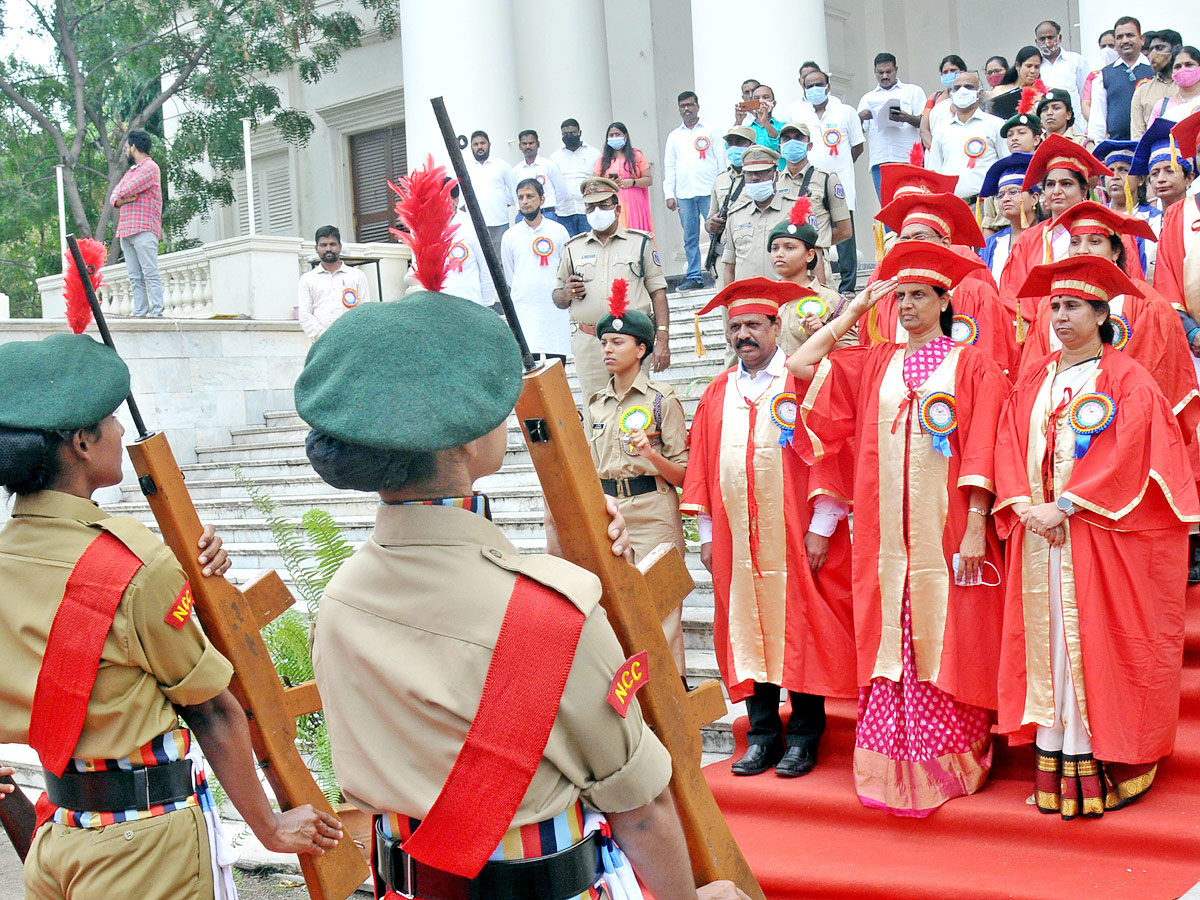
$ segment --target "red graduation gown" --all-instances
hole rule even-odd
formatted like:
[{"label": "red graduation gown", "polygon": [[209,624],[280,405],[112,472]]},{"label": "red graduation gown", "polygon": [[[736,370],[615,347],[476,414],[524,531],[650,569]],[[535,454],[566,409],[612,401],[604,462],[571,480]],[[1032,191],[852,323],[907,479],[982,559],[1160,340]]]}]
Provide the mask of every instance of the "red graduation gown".
[{"label": "red graduation gown", "polygon": [[[1154,286],[1175,308],[1187,311],[1194,316],[1200,312],[1200,293],[1192,297],[1192,303],[1189,308],[1184,275],[1185,237],[1183,232],[1185,212],[1200,210],[1200,196],[1189,196],[1171,206],[1165,211],[1160,232]],[[1193,209],[1188,209],[1190,203]]]},{"label": "red graduation gown", "polygon": [[1083,696],[1096,759],[1137,765],[1152,762],[1172,751],[1178,712],[1183,645],[1188,522],[1200,520],[1200,507],[1179,429],[1164,396],[1146,370],[1126,354],[1106,346],[1091,389],[1112,397],[1116,412],[1113,424],[1094,436],[1083,459],[1073,459],[1074,434],[1061,416],[1055,436],[1063,455],[1054,462],[1061,486],[1047,495],[1042,479],[1043,425],[1059,352],[1051,353],[1022,373],[1005,407],[996,446],[997,524],[1008,545],[1007,589],[1000,669],[998,730],[1016,743],[1032,741],[1037,727],[1053,722],[1053,687],[1049,675],[1048,543],[1020,528],[1012,504],[1052,502],[1057,494],[1069,496],[1078,511],[1069,519],[1061,578],[1064,610],[1071,608],[1078,628],[1067,628],[1068,654],[1082,673]]}]

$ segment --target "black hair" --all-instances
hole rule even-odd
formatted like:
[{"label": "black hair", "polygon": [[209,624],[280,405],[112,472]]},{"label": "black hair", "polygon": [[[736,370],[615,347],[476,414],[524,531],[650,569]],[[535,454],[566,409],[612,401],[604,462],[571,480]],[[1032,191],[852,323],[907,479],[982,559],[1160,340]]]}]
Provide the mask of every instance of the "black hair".
[{"label": "black hair", "polygon": [[437,472],[437,455],[433,452],[411,452],[388,450],[342,441],[313,428],[305,439],[306,454],[314,470],[325,482],[338,489],[372,492],[395,490],[429,481]]},{"label": "black hair", "polygon": [[325,225],[317,229],[315,233],[314,243],[319,242],[322,238],[333,237],[341,244],[341,238],[339,229],[335,226],[331,225]]},{"label": "black hair", "polygon": [[457,200],[460,196],[460,192],[458,184],[456,180],[446,175],[443,179],[443,186],[453,181],[454,182],[450,192],[453,199]]},{"label": "black hair", "polygon": [[692,90],[686,90],[677,95],[677,105],[683,103],[686,99],[690,98],[694,100],[698,103],[698,95]]},{"label": "black hair", "polygon": [[897,67],[897,61],[895,56],[892,53],[884,51],[877,54],[874,58],[873,67],[877,67],[882,64],[889,63]]},{"label": "black hair", "polygon": [[1026,45],[1017,52],[1014,63],[1007,71],[1001,85],[1013,85],[1017,84],[1019,77],[1019,70],[1024,62],[1036,56],[1040,59],[1041,55],[1040,51],[1034,46]]},{"label": "black hair", "polygon": [[812,60],[807,60],[801,64],[799,68],[799,71],[809,68],[814,69],[821,71],[820,65],[816,62]]},{"label": "black hair", "polygon": [[94,440],[98,440],[100,436],[100,423],[82,429],[46,432],[35,430],[18,429],[0,426],[0,483],[10,495],[26,495],[51,488],[61,473],[62,463],[59,449],[81,430]]},{"label": "black hair", "polygon": [[[954,312],[952,302],[947,299],[947,304],[945,309],[941,311],[939,318],[939,323],[942,331],[947,337],[952,334],[954,319]],[[936,285],[930,285],[940,299],[948,294],[946,289]]]},{"label": "black hair", "polygon": [[541,183],[534,178],[525,178],[516,185],[516,192],[519,192],[522,187],[533,187],[536,191],[539,197],[544,198],[544,189]]},{"label": "black hair", "polygon": [[1128,274],[1127,265],[1127,255],[1124,242],[1121,235],[1117,234],[1109,234],[1110,248],[1118,253],[1114,262],[1124,273]]},{"label": "black hair", "polygon": [[968,71],[968,67],[962,57],[956,54],[949,54],[940,61],[938,69],[940,74],[947,63],[952,63],[961,71]]},{"label": "black hair", "polygon": [[1176,59],[1180,53],[1187,53],[1192,59],[1198,63],[1200,63],[1200,49],[1192,45],[1182,45],[1176,50],[1175,55]]},{"label": "black hair", "polygon": [[569,127],[580,129],[581,127],[578,121],[573,118],[567,118],[560,123],[560,130]]},{"label": "black hair", "polygon": [[[636,157],[628,129],[623,122],[613,121],[605,130],[606,139],[601,160],[601,172],[607,178],[610,168],[619,152],[624,157],[630,177],[636,177],[638,172]],[[620,151],[616,151],[607,144],[607,134],[615,128],[622,132],[626,139],[626,146]]]},{"label": "black hair", "polygon": [[1042,26],[1048,24],[1054,27],[1055,30],[1060,36],[1062,31],[1061,26],[1056,22],[1052,20],[1044,20],[1035,27],[1035,36],[1037,31],[1041,29]]},{"label": "black hair", "polygon": [[1133,24],[1140,35],[1142,31],[1142,27],[1139,18],[1127,15],[1119,18],[1114,24],[1113,30],[1115,35],[1115,29],[1124,24]]},{"label": "black hair", "polygon": [[1000,62],[1006,73],[1010,67],[1008,60],[1003,55],[995,55],[988,58],[985,62],[984,66],[985,74],[988,65],[994,60],[996,60]]},{"label": "black hair", "polygon": [[481,130],[476,130],[471,134],[470,139],[473,142],[476,137],[482,137],[490,143],[490,139],[488,135],[485,131]]},{"label": "black hair", "polygon": [[741,83],[740,87],[744,88],[746,84],[753,83],[757,88],[761,83],[757,79],[753,78],[747,78]]},{"label": "black hair", "polygon": [[127,142],[143,154],[149,154],[152,146],[152,138],[145,130],[136,129],[128,132],[126,136]]},{"label": "black hair", "polygon": [[823,78],[825,86],[829,86],[830,82],[829,75],[817,66],[814,65],[812,71],[805,75],[805,79],[811,74],[820,74]]},{"label": "black hair", "polygon": [[1102,40],[1105,36],[1110,35],[1115,38],[1115,29],[1108,29],[1100,33],[1097,40],[1099,45],[1099,41]]},{"label": "black hair", "polygon": [[775,98],[775,93],[773,89],[770,85],[764,84],[760,82],[754,90],[757,91],[757,90],[765,87],[770,92],[773,99]]},{"label": "black hair", "polygon": [[519,142],[527,136],[532,136],[534,140],[540,142],[540,139],[536,130],[530,129],[526,129],[519,132],[518,137]]},{"label": "black hair", "polygon": [[1099,336],[1102,343],[1111,345],[1115,339],[1115,328],[1111,320],[1110,306],[1103,301],[1089,299],[1087,301],[1092,308],[1097,311],[1103,311],[1108,314],[1104,321],[1099,325]]}]

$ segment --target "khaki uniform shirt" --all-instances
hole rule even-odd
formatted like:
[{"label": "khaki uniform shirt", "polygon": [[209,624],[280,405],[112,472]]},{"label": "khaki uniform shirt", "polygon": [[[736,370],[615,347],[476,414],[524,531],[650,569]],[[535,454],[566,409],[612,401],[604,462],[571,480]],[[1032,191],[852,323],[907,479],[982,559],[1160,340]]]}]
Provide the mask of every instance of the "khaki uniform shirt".
[{"label": "khaki uniform shirt", "polygon": [[519,573],[562,592],[587,615],[548,744],[511,827],[542,821],[566,810],[580,795],[599,811],[628,811],[652,801],[667,786],[671,772],[670,755],[645,724],[635,702],[623,720],[606,701],[610,682],[625,657],[599,603],[600,585],[595,576],[563,560],[543,555],[522,556],[493,523],[468,510],[438,506],[381,505],[373,535],[338,571],[326,589],[316,630],[313,660],[332,742],[335,771],[346,797],[366,811],[424,817],[436,799],[458,755],[477,709],[507,603]]},{"label": "khaki uniform shirt", "polygon": [[671,462],[686,465],[688,455],[686,418],[681,403],[668,383],[650,380],[644,371],[640,371],[623,397],[617,397],[613,381],[591,398],[592,427],[589,436],[593,460],[601,478],[621,479],[646,475],[658,475],[658,469],[642,455],[630,455],[620,427],[620,420],[626,410],[640,406],[654,413],[655,395],[661,395],[658,428],[651,424],[646,429],[648,435],[655,431],[660,433],[650,437],[652,446]]},{"label": "khaki uniform shirt", "polygon": [[[719,215],[726,197],[731,190],[735,181],[744,177],[740,171],[735,173],[732,168],[727,168],[719,174],[714,182],[710,198],[709,217]],[[739,200],[741,195],[739,192]]]},{"label": "khaki uniform shirt", "polygon": [[213,699],[229,685],[232,666],[211,646],[192,615],[180,630],[164,622],[186,580],[171,551],[143,525],[130,518],[109,516],[89,500],[60,492],[45,491],[16,498],[11,520],[0,533],[0,653],[5,673],[0,698],[0,742],[27,742],[33,696],[50,629],[72,569],[89,544],[104,530],[119,538],[143,562],[121,599],[103,649],[81,736],[72,756],[83,758],[121,758],[178,724],[175,705],[191,706]]},{"label": "khaki uniform shirt", "polygon": [[620,277],[628,282],[629,308],[644,312],[653,318],[651,295],[654,291],[666,289],[667,284],[655,247],[653,236],[647,232],[619,227],[603,244],[591,230],[574,237],[565,244],[554,288],[565,288],[569,275],[576,274],[582,277],[586,290],[582,299],[572,298],[569,309],[571,322],[593,325],[608,313],[608,301],[613,280]]},{"label": "khaki uniform shirt", "polygon": [[799,197],[801,187],[809,169],[815,168],[807,190],[811,201],[819,240],[817,245],[824,250],[831,246],[833,225],[851,218],[845,195],[845,190],[836,174],[812,167],[811,162],[793,176],[786,168],[778,173],[777,190],[785,192],[792,201]]},{"label": "khaki uniform shirt", "polygon": [[778,280],[771,263],[767,242],[768,235],[775,226],[782,222],[786,223],[794,200],[779,189],[765,209],[759,209],[758,204],[744,193],[731,208],[726,222],[725,235],[725,247],[722,258],[723,263],[734,265],[734,280],[760,276]]},{"label": "khaki uniform shirt", "polygon": [[[780,308],[781,331],[778,343],[788,356],[801,346],[810,336],[803,326],[803,318],[799,312],[799,305],[804,301],[791,301]],[[826,311],[821,318],[827,324],[834,319],[839,312],[839,307],[842,303],[841,295],[836,291],[815,282],[811,286],[825,303]],[[853,326],[835,345],[835,349],[857,345],[857,327]]]}]

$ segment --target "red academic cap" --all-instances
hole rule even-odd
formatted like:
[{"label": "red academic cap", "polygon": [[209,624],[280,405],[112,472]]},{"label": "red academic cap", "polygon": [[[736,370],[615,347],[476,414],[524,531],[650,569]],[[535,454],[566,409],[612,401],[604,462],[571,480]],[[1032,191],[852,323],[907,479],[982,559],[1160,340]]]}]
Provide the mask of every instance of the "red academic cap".
[{"label": "red academic cap", "polygon": [[908,192],[898,196],[874,217],[898,234],[910,223],[926,224],[943,237],[949,237],[953,244],[982,248],[986,243],[984,237],[971,209],[963,200],[952,193],[924,193]]},{"label": "red academic cap", "polygon": [[899,195],[907,193],[953,193],[959,177],[942,174],[920,166],[903,163],[887,163],[880,166],[881,182],[880,193],[882,205],[887,206]]},{"label": "red academic cap", "polygon": [[769,316],[778,316],[780,307],[789,302],[818,294],[812,289],[792,282],[778,281],[764,277],[753,277],[731,283],[714,296],[696,315],[703,315],[723,307],[727,308],[729,316],[757,313]]},{"label": "red academic cap", "polygon": [[1158,239],[1150,225],[1144,220],[1120,213],[1093,201],[1084,201],[1063,212],[1053,223],[1053,227],[1063,226],[1072,234],[1129,235],[1154,241]]},{"label": "red academic cap", "polygon": [[1123,294],[1143,296],[1141,292],[1121,269],[1108,259],[1091,255],[1082,255],[1062,259],[1054,263],[1039,265],[1031,269],[1019,292],[1019,296],[1069,296],[1108,303],[1112,297]]},{"label": "red academic cap", "polygon": [[1197,110],[1173,126],[1171,132],[1177,146],[1180,156],[1191,159],[1196,156],[1198,151],[1198,136],[1200,136],[1200,110]]},{"label": "red academic cap", "polygon": [[897,241],[879,265],[876,273],[879,280],[894,278],[899,283],[923,283],[949,290],[958,284],[964,277],[977,269],[986,267],[980,258],[969,258],[943,245],[929,241]]},{"label": "red academic cap", "polygon": [[1080,173],[1085,179],[1102,175],[1113,176],[1113,172],[1082,146],[1069,139],[1057,134],[1049,134],[1042,142],[1034,153],[1026,172],[1022,188],[1026,191],[1043,182],[1047,173],[1053,169],[1066,169]]}]

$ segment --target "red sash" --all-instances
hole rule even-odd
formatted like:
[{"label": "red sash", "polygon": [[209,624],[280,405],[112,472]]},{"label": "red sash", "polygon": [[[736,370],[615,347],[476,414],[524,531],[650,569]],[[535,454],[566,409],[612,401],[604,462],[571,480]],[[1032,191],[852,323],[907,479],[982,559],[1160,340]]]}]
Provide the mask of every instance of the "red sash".
[{"label": "red sash", "polygon": [[38,677],[32,706],[29,733],[29,745],[37,751],[43,766],[56,775],[62,775],[81,734],[105,639],[111,628],[117,607],[129,583],[143,562],[118,539],[103,531],[87,548],[76,564],[67,582],[62,601],[54,617]]},{"label": "red sash", "polygon": [[509,828],[545,750],[586,616],[562,594],[519,574],[512,593],[485,680],[480,704],[461,750],[443,788],[415,833],[402,845],[402,849],[425,864],[468,878],[476,877]]}]

